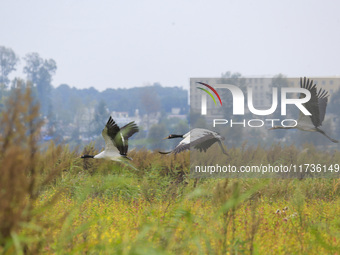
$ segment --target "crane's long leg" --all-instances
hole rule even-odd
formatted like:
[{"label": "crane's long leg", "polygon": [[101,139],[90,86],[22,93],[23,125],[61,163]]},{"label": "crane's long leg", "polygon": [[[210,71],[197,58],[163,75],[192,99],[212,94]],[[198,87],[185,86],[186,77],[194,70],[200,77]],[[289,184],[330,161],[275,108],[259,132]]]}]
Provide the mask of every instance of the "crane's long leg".
[{"label": "crane's long leg", "polygon": [[225,150],[220,140],[218,140],[218,143],[222,151],[225,155],[229,156],[229,155]]},{"label": "crane's long leg", "polygon": [[322,129],[316,128],[316,131],[324,135],[325,136],[334,143],[338,143],[338,141],[328,136]]},{"label": "crane's long leg", "polygon": [[136,167],[129,162],[129,160],[132,160],[130,159],[128,160],[124,159],[119,162],[121,162],[126,165],[137,171],[139,171]]}]

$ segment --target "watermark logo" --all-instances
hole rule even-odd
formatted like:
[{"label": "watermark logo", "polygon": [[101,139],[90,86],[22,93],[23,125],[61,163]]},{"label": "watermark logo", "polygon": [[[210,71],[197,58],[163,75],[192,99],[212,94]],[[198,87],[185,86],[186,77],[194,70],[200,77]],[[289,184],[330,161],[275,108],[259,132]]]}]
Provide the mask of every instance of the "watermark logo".
[{"label": "watermark logo", "polygon": [[[288,104],[295,105],[303,114],[308,116],[312,115],[306,108],[304,105],[306,103],[311,99],[311,93],[308,89],[302,88],[298,88],[283,87],[281,90],[281,115],[286,115],[287,113],[286,109]],[[227,89],[231,92],[233,100],[233,115],[245,115],[245,97],[243,91],[238,87],[234,85],[228,84],[218,84],[214,87],[221,89]],[[263,116],[269,115],[275,112],[277,108],[278,104],[278,88],[272,86],[272,106],[268,109],[255,109],[253,101],[253,92],[252,88],[247,87],[247,102],[248,110],[252,113],[256,115]],[[206,116],[207,112],[207,105],[206,94],[202,94],[201,103],[201,114]],[[287,94],[294,94],[292,93],[298,94],[296,93],[304,94],[306,97],[301,97],[296,99],[288,98]],[[219,99],[222,107],[222,101],[220,97],[214,88],[207,84],[200,82],[196,82],[208,87],[216,94]],[[198,88],[208,93],[213,99],[216,105],[215,100],[210,92],[202,88]]]},{"label": "watermark logo", "polygon": [[[208,84],[201,82],[195,82],[197,83],[205,86],[211,90],[212,90],[219,100],[219,101],[222,107],[222,101],[219,95],[215,89],[211,86]],[[207,93],[213,100],[215,104],[216,105],[217,105],[216,101],[212,94],[207,90],[203,88],[199,87],[196,87],[199,89]],[[205,109],[206,107],[206,96],[205,98]]]},{"label": "watermark logo", "polygon": [[[337,109],[339,105],[337,99],[340,94],[340,79],[323,77],[311,79],[303,78],[287,78],[281,75],[273,78],[257,77],[240,77],[236,75],[226,75],[221,78],[199,77],[190,79],[190,126],[191,130],[187,145],[191,149],[190,158],[190,177],[197,178],[300,178],[312,177],[323,178],[339,178],[339,171],[333,170],[339,168],[338,162],[329,160],[330,165],[321,165],[314,156],[308,157],[312,150],[329,151],[337,148],[339,141],[328,135],[336,132],[337,125],[339,121]],[[226,154],[232,155],[236,160],[237,164],[233,164]],[[318,159],[328,158],[327,153]],[[308,164],[304,164],[303,159],[306,159]],[[329,112],[325,111],[329,105]],[[222,136],[226,139],[217,139]],[[325,125],[328,130],[323,130]],[[315,143],[315,148],[311,146]]]}]

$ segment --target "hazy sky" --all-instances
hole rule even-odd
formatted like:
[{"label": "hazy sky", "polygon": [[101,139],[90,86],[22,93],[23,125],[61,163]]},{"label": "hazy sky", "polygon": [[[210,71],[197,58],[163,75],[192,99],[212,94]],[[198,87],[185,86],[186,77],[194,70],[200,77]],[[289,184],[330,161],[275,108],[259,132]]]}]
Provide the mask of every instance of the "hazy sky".
[{"label": "hazy sky", "polygon": [[[340,75],[340,1],[329,0],[323,1],[270,1],[257,0],[249,1],[228,1],[218,0],[202,1],[178,0],[164,1],[154,0],[146,1],[60,0],[56,1],[36,0],[0,0],[1,11],[0,34],[0,45],[12,48],[21,57],[28,53],[37,52],[44,58],[51,58],[56,61],[58,68],[52,84],[57,86],[63,83],[80,88],[94,87],[98,89],[140,86],[158,82],[165,86],[178,86],[188,88],[190,77],[220,77],[221,73],[226,71],[239,72],[243,75],[252,76],[283,74],[290,76],[329,76]],[[22,70],[23,60],[17,70]]]}]

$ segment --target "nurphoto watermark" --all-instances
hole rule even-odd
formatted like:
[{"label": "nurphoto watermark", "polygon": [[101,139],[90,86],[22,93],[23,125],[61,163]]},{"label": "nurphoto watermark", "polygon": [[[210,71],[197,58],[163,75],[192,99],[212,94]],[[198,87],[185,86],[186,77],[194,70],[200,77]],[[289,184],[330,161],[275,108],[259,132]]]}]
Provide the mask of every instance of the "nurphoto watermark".
[{"label": "nurphoto watermark", "polygon": [[203,78],[190,78],[190,151],[191,177],[246,178],[339,178],[340,148],[338,141],[340,137],[339,105],[340,101],[340,78],[332,77],[308,77],[288,78],[281,75],[273,78],[251,77]]}]

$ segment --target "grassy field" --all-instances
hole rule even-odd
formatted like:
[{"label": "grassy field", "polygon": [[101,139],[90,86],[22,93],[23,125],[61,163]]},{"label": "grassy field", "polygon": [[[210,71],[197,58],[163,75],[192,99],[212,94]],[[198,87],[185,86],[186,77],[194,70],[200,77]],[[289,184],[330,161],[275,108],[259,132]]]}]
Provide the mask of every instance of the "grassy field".
[{"label": "grassy field", "polygon": [[[1,116],[0,157],[0,254],[7,254],[339,254],[340,240],[340,179],[333,178],[325,179],[197,179],[189,178],[190,152],[167,156],[145,150],[131,151],[130,155],[138,171],[121,164],[102,160],[80,159],[82,153],[95,153],[93,143],[83,149],[70,150],[67,146],[56,146],[52,143],[44,147],[36,143],[41,123],[37,120],[38,112],[27,94],[18,93],[9,110]],[[339,152],[328,153],[319,151],[310,145],[308,154],[297,154],[298,148],[275,145],[270,149],[261,148],[229,149],[229,153],[233,155],[232,164],[269,162],[286,164],[301,160],[315,160],[316,154],[321,160],[339,162]]]},{"label": "grassy field", "polygon": [[[43,170],[38,177],[44,179],[49,175],[54,176],[45,185],[39,186],[38,195],[32,199],[32,205],[26,199],[18,225],[3,242],[0,251],[5,254],[17,253],[78,254],[163,254],[266,254],[270,253],[281,254],[337,254],[340,243],[340,222],[339,218],[340,206],[340,179],[334,179],[199,179],[189,179],[186,165],[189,160],[189,153],[178,154],[175,161],[174,156],[164,156],[143,150],[131,153],[140,171],[113,162],[88,160],[82,161],[76,152],[71,152],[65,147],[56,147],[51,144],[44,154],[39,156],[38,164]],[[91,145],[86,150],[91,151]]]}]

